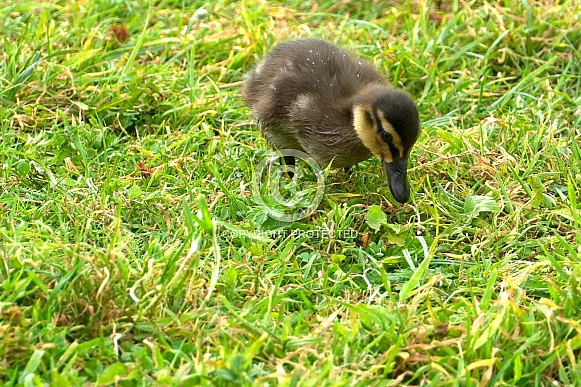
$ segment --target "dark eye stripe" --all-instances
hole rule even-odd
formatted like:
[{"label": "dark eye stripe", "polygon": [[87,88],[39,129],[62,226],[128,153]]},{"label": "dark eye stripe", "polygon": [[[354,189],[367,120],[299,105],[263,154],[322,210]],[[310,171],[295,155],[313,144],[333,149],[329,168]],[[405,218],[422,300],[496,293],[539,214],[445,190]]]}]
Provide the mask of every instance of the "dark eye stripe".
[{"label": "dark eye stripe", "polygon": [[373,125],[373,119],[370,113],[366,110],[364,110],[365,118],[369,123]]},{"label": "dark eye stripe", "polygon": [[374,111],[373,114],[374,119],[377,124],[376,128],[380,135],[383,130],[381,123],[380,117],[378,115],[376,111]]},{"label": "dark eye stripe", "polygon": [[382,129],[380,133],[383,141],[389,146],[390,150],[391,153],[393,157],[398,157],[400,154],[399,150],[393,143],[393,136],[388,132]]},{"label": "dark eye stripe", "polygon": [[381,124],[382,121],[380,119],[378,115],[377,111],[374,111],[374,117],[377,123],[378,123],[377,128],[378,131],[381,136],[383,141],[388,145],[393,158],[399,157],[403,155],[401,153],[400,155],[400,151],[393,143],[393,137],[390,132],[385,131]]}]

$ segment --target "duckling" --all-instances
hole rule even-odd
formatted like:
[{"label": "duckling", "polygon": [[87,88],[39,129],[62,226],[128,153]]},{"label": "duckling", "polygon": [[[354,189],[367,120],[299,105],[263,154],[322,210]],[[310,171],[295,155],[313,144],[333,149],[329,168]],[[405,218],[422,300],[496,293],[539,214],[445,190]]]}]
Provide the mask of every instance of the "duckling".
[{"label": "duckling", "polygon": [[[394,198],[401,203],[409,201],[410,189],[407,179],[407,163],[410,152],[420,133],[419,113],[413,100],[405,93],[392,87],[374,67],[339,47],[320,39],[298,39],[284,42],[276,46],[269,55],[250,72],[243,87],[242,96],[256,117],[263,136],[272,145],[280,149],[295,149],[309,154],[319,165],[326,166],[330,164],[335,168],[348,168],[375,155],[382,162],[389,181],[390,190]],[[294,165],[293,157],[285,157],[285,163]]]}]

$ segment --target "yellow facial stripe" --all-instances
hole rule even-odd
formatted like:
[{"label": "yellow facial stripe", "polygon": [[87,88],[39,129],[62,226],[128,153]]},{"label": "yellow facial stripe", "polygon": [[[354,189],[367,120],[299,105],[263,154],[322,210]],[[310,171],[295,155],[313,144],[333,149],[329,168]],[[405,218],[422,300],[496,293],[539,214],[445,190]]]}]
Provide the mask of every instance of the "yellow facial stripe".
[{"label": "yellow facial stripe", "polygon": [[[355,131],[362,143],[367,148],[377,157],[382,161],[391,162],[394,160],[388,145],[382,139],[373,115],[369,115],[370,109],[363,106],[356,106],[353,111],[354,115],[353,123]],[[389,125],[393,138],[396,134],[391,125]],[[387,131],[387,128],[382,119],[382,124]],[[371,116],[372,122],[369,122],[368,116]],[[398,140],[402,143],[398,135]]]}]

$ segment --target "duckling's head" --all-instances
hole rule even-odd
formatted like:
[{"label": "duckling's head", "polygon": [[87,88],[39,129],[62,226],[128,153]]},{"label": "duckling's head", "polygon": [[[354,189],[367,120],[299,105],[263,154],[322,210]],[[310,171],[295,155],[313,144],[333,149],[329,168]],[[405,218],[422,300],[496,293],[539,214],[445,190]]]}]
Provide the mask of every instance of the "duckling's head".
[{"label": "duckling's head", "polygon": [[390,190],[395,199],[401,203],[407,202],[410,194],[410,189],[407,179],[407,163],[410,151],[419,136],[420,126],[418,110],[415,104],[408,95],[399,90],[383,87],[371,87],[358,94],[353,100],[353,122],[355,131],[365,147],[381,160],[389,180]]}]

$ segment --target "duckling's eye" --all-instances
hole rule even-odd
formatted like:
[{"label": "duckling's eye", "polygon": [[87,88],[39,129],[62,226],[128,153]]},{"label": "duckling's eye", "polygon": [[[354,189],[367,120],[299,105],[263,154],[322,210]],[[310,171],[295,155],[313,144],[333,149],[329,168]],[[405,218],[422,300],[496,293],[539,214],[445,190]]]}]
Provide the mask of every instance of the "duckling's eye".
[{"label": "duckling's eye", "polygon": [[382,131],[381,134],[383,141],[387,143],[387,144],[391,144],[391,143],[393,139],[391,134],[385,131]]}]

